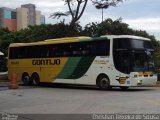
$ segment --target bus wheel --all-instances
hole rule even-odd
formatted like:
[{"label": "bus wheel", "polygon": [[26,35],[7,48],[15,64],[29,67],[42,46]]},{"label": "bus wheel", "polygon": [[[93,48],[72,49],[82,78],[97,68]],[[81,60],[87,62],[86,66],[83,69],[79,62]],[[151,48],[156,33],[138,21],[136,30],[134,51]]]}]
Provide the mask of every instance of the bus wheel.
[{"label": "bus wheel", "polygon": [[30,77],[28,73],[23,73],[22,77],[22,81],[25,86],[27,86],[31,85]]},{"label": "bus wheel", "polygon": [[40,82],[40,79],[38,74],[37,73],[33,73],[31,76],[32,85],[38,86]]},{"label": "bus wheel", "polygon": [[126,90],[130,87],[124,86],[119,87],[122,89],[120,90]]},{"label": "bus wheel", "polygon": [[97,79],[97,83],[98,87],[102,90],[106,90],[112,88],[110,86],[110,82],[109,78],[105,75],[100,75]]}]

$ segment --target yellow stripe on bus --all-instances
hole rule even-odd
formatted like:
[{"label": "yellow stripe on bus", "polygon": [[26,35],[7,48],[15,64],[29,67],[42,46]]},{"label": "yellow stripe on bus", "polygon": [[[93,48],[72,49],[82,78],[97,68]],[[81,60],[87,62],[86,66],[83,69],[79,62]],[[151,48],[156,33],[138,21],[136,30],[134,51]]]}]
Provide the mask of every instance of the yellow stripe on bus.
[{"label": "yellow stripe on bus", "polygon": [[34,72],[38,73],[41,82],[52,82],[55,77],[61,72],[65,65],[68,60],[68,57],[65,57],[61,58],[44,58],[28,59],[29,60],[23,59],[18,59],[10,60],[8,64],[9,66],[13,66],[11,67],[9,72],[11,73],[12,72],[16,73],[16,74],[20,76],[17,76],[19,81],[20,80],[21,80],[22,75],[25,71],[26,72],[31,76]]}]

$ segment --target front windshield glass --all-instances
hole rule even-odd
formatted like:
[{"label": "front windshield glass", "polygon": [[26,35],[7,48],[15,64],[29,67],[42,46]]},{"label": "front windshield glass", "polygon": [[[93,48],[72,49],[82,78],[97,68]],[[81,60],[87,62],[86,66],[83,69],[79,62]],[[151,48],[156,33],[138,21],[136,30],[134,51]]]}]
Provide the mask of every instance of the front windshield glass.
[{"label": "front windshield glass", "polygon": [[118,71],[129,74],[131,72],[149,71],[153,71],[154,70],[153,53],[153,47],[150,41],[142,40],[127,38],[117,38],[113,40],[113,59],[115,67]]},{"label": "front windshield glass", "polygon": [[133,53],[133,71],[137,72],[138,71],[153,71],[154,69],[153,54],[149,51],[140,51],[142,52],[137,51]]},{"label": "front windshield glass", "polygon": [[132,70],[132,64],[131,61],[132,63],[131,59],[132,61],[131,56],[131,52],[127,51],[115,51],[114,54],[114,64],[117,70],[121,72],[129,74]]}]

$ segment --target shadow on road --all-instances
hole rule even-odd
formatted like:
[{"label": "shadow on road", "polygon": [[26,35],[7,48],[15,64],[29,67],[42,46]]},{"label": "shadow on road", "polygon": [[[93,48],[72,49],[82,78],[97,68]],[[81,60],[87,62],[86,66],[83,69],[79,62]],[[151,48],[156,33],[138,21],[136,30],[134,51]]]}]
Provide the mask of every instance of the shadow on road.
[{"label": "shadow on road", "polygon": [[[88,90],[103,91],[108,91],[115,92],[113,91],[128,92],[133,92],[148,91],[152,91],[156,90],[152,87],[130,87],[129,89],[125,90],[123,90],[118,87],[112,87],[112,89],[106,90],[100,90],[97,86],[81,85],[66,84],[48,83],[43,83],[42,85],[42,83],[38,86],[24,86],[23,84],[19,84],[19,89],[26,89],[41,88],[51,88],[60,89],[60,88],[64,89],[68,89],[83,90]],[[0,91],[5,89],[6,90],[10,88],[8,88],[9,82],[0,82]]]},{"label": "shadow on road", "polygon": [[89,90],[104,91],[118,91],[127,92],[131,92],[146,91],[151,91],[156,90],[152,88],[154,87],[130,87],[129,89],[125,90],[123,90],[118,87],[112,87],[112,89],[106,90],[101,90],[96,86],[83,85],[79,85],[67,84],[57,84],[53,83],[55,84],[51,83],[44,83],[39,86],[36,87],[54,88],[57,88],[70,89],[85,90]]}]

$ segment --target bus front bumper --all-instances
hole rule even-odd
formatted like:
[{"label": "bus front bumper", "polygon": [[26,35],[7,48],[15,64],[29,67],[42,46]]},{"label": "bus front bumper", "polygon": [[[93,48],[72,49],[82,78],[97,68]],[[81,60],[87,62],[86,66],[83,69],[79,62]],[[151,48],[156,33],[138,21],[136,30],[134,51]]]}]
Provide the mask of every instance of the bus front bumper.
[{"label": "bus front bumper", "polygon": [[125,84],[121,84],[121,86],[137,86],[150,85],[155,85],[157,81],[157,77],[158,76],[154,75],[150,77],[143,77],[131,78],[126,80]]}]

